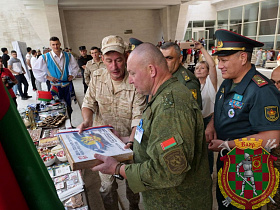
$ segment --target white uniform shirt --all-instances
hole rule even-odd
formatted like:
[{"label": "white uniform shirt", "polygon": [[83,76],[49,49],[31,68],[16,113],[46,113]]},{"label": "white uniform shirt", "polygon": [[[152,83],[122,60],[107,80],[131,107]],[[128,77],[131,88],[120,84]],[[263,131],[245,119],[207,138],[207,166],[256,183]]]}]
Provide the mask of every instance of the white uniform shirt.
[{"label": "white uniform shirt", "polygon": [[37,58],[33,56],[32,57],[30,62],[31,64],[32,69],[34,67],[37,60]]},{"label": "white uniform shirt", "polygon": [[31,69],[27,63],[27,60],[30,60],[31,62],[31,56],[32,58],[31,54],[28,54],[27,52],[26,57],[26,65],[28,68],[28,70],[32,70]]},{"label": "white uniform shirt", "polygon": [[[46,76],[48,75],[48,71],[47,64],[43,58],[43,56],[40,56],[37,60],[33,67],[33,72],[36,79],[40,82],[46,82]],[[73,55],[70,54],[68,67],[69,75],[71,75],[74,77],[76,76],[79,70],[79,66],[78,66],[77,62],[73,56]],[[54,59],[61,69],[63,69],[64,59],[65,59],[63,54],[61,51],[60,56],[57,56],[53,51],[49,52],[51,53]]]}]

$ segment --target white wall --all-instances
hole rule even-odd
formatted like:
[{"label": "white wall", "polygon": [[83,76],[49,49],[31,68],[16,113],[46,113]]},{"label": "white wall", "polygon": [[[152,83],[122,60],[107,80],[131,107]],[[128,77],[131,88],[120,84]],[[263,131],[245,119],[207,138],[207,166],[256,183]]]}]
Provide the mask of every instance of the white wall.
[{"label": "white wall", "polygon": [[215,6],[211,5],[211,2],[206,1],[202,1],[199,5],[189,5],[187,16],[187,20],[189,21],[204,20],[215,20],[216,18],[216,10]]},{"label": "white wall", "polygon": [[[78,52],[78,46],[85,45],[89,50],[91,46],[96,46],[100,47],[101,40],[106,36],[111,35],[119,35],[128,43],[130,37],[134,37],[146,42],[150,42],[156,44],[161,40],[162,30],[162,26],[160,18],[160,10],[117,10],[89,11],[63,10],[64,21],[61,23],[65,22],[66,29],[63,36],[67,37],[69,45],[73,50],[73,51]],[[133,30],[133,34],[124,34],[124,30],[129,30]]]},{"label": "white wall", "polygon": [[60,20],[57,3],[51,3],[45,4],[42,0],[37,0],[37,3],[41,3],[39,7],[29,7],[24,5],[25,2],[20,0],[1,0],[0,15],[0,22],[1,26],[0,35],[1,44],[0,48],[7,47],[10,52],[13,49],[12,44],[13,41],[19,41],[24,42],[33,49],[41,49],[44,47],[49,47],[49,40],[50,36],[56,36],[60,38],[62,44],[63,46],[63,40],[61,27]]}]

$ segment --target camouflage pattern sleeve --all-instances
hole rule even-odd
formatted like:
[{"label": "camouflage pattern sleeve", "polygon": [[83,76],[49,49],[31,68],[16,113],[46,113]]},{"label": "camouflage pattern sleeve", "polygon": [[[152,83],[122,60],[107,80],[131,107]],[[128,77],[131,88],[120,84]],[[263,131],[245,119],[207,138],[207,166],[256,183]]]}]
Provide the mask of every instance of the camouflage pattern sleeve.
[{"label": "camouflage pattern sleeve", "polygon": [[132,106],[132,117],[131,128],[137,126],[139,123],[142,116],[143,111],[146,105],[146,96],[142,95],[135,91],[135,97]]},{"label": "camouflage pattern sleeve", "polygon": [[91,109],[95,114],[98,108],[98,104],[96,100],[96,83],[98,78],[95,76],[90,79],[90,81],[89,86],[87,90],[86,94],[83,100],[82,108],[86,107],[87,108]]},{"label": "camouflage pattern sleeve", "polygon": [[[136,160],[136,162],[143,162],[140,164],[126,165],[126,173],[129,185],[134,193],[154,189],[158,189],[174,187],[180,185],[186,178],[188,172],[191,168],[194,156],[196,122],[194,118],[194,111],[190,109],[186,111],[176,110],[170,108],[163,111],[155,116],[152,122],[145,120],[143,122],[144,135],[140,144],[134,140],[137,151],[141,157],[141,152],[143,153],[142,157],[145,157],[146,161]],[[145,132],[150,133],[149,137],[145,136]]]}]

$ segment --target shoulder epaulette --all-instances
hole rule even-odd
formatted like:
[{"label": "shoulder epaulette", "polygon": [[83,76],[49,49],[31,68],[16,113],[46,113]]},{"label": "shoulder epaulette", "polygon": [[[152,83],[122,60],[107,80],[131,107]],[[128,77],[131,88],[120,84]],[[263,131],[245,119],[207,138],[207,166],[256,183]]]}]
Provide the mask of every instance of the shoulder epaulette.
[{"label": "shoulder epaulette", "polygon": [[191,79],[188,74],[187,71],[183,70],[182,72],[181,70],[181,73],[183,77],[186,82],[190,81]]},{"label": "shoulder epaulette", "polygon": [[266,80],[259,75],[253,75],[255,76],[251,79],[260,87],[267,85],[268,83]]},{"label": "shoulder epaulette", "polygon": [[162,96],[162,102],[164,106],[164,109],[171,108],[169,107],[174,107],[174,102],[173,97],[171,92],[169,92],[165,94]]}]

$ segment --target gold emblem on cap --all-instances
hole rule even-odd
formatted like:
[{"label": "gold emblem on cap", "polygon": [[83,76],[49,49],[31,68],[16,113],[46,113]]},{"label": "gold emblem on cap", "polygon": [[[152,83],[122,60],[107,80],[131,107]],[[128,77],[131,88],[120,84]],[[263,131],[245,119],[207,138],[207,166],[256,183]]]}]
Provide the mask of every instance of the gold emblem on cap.
[{"label": "gold emblem on cap", "polygon": [[218,48],[222,48],[223,46],[223,42],[222,41],[218,41],[217,46]]}]

